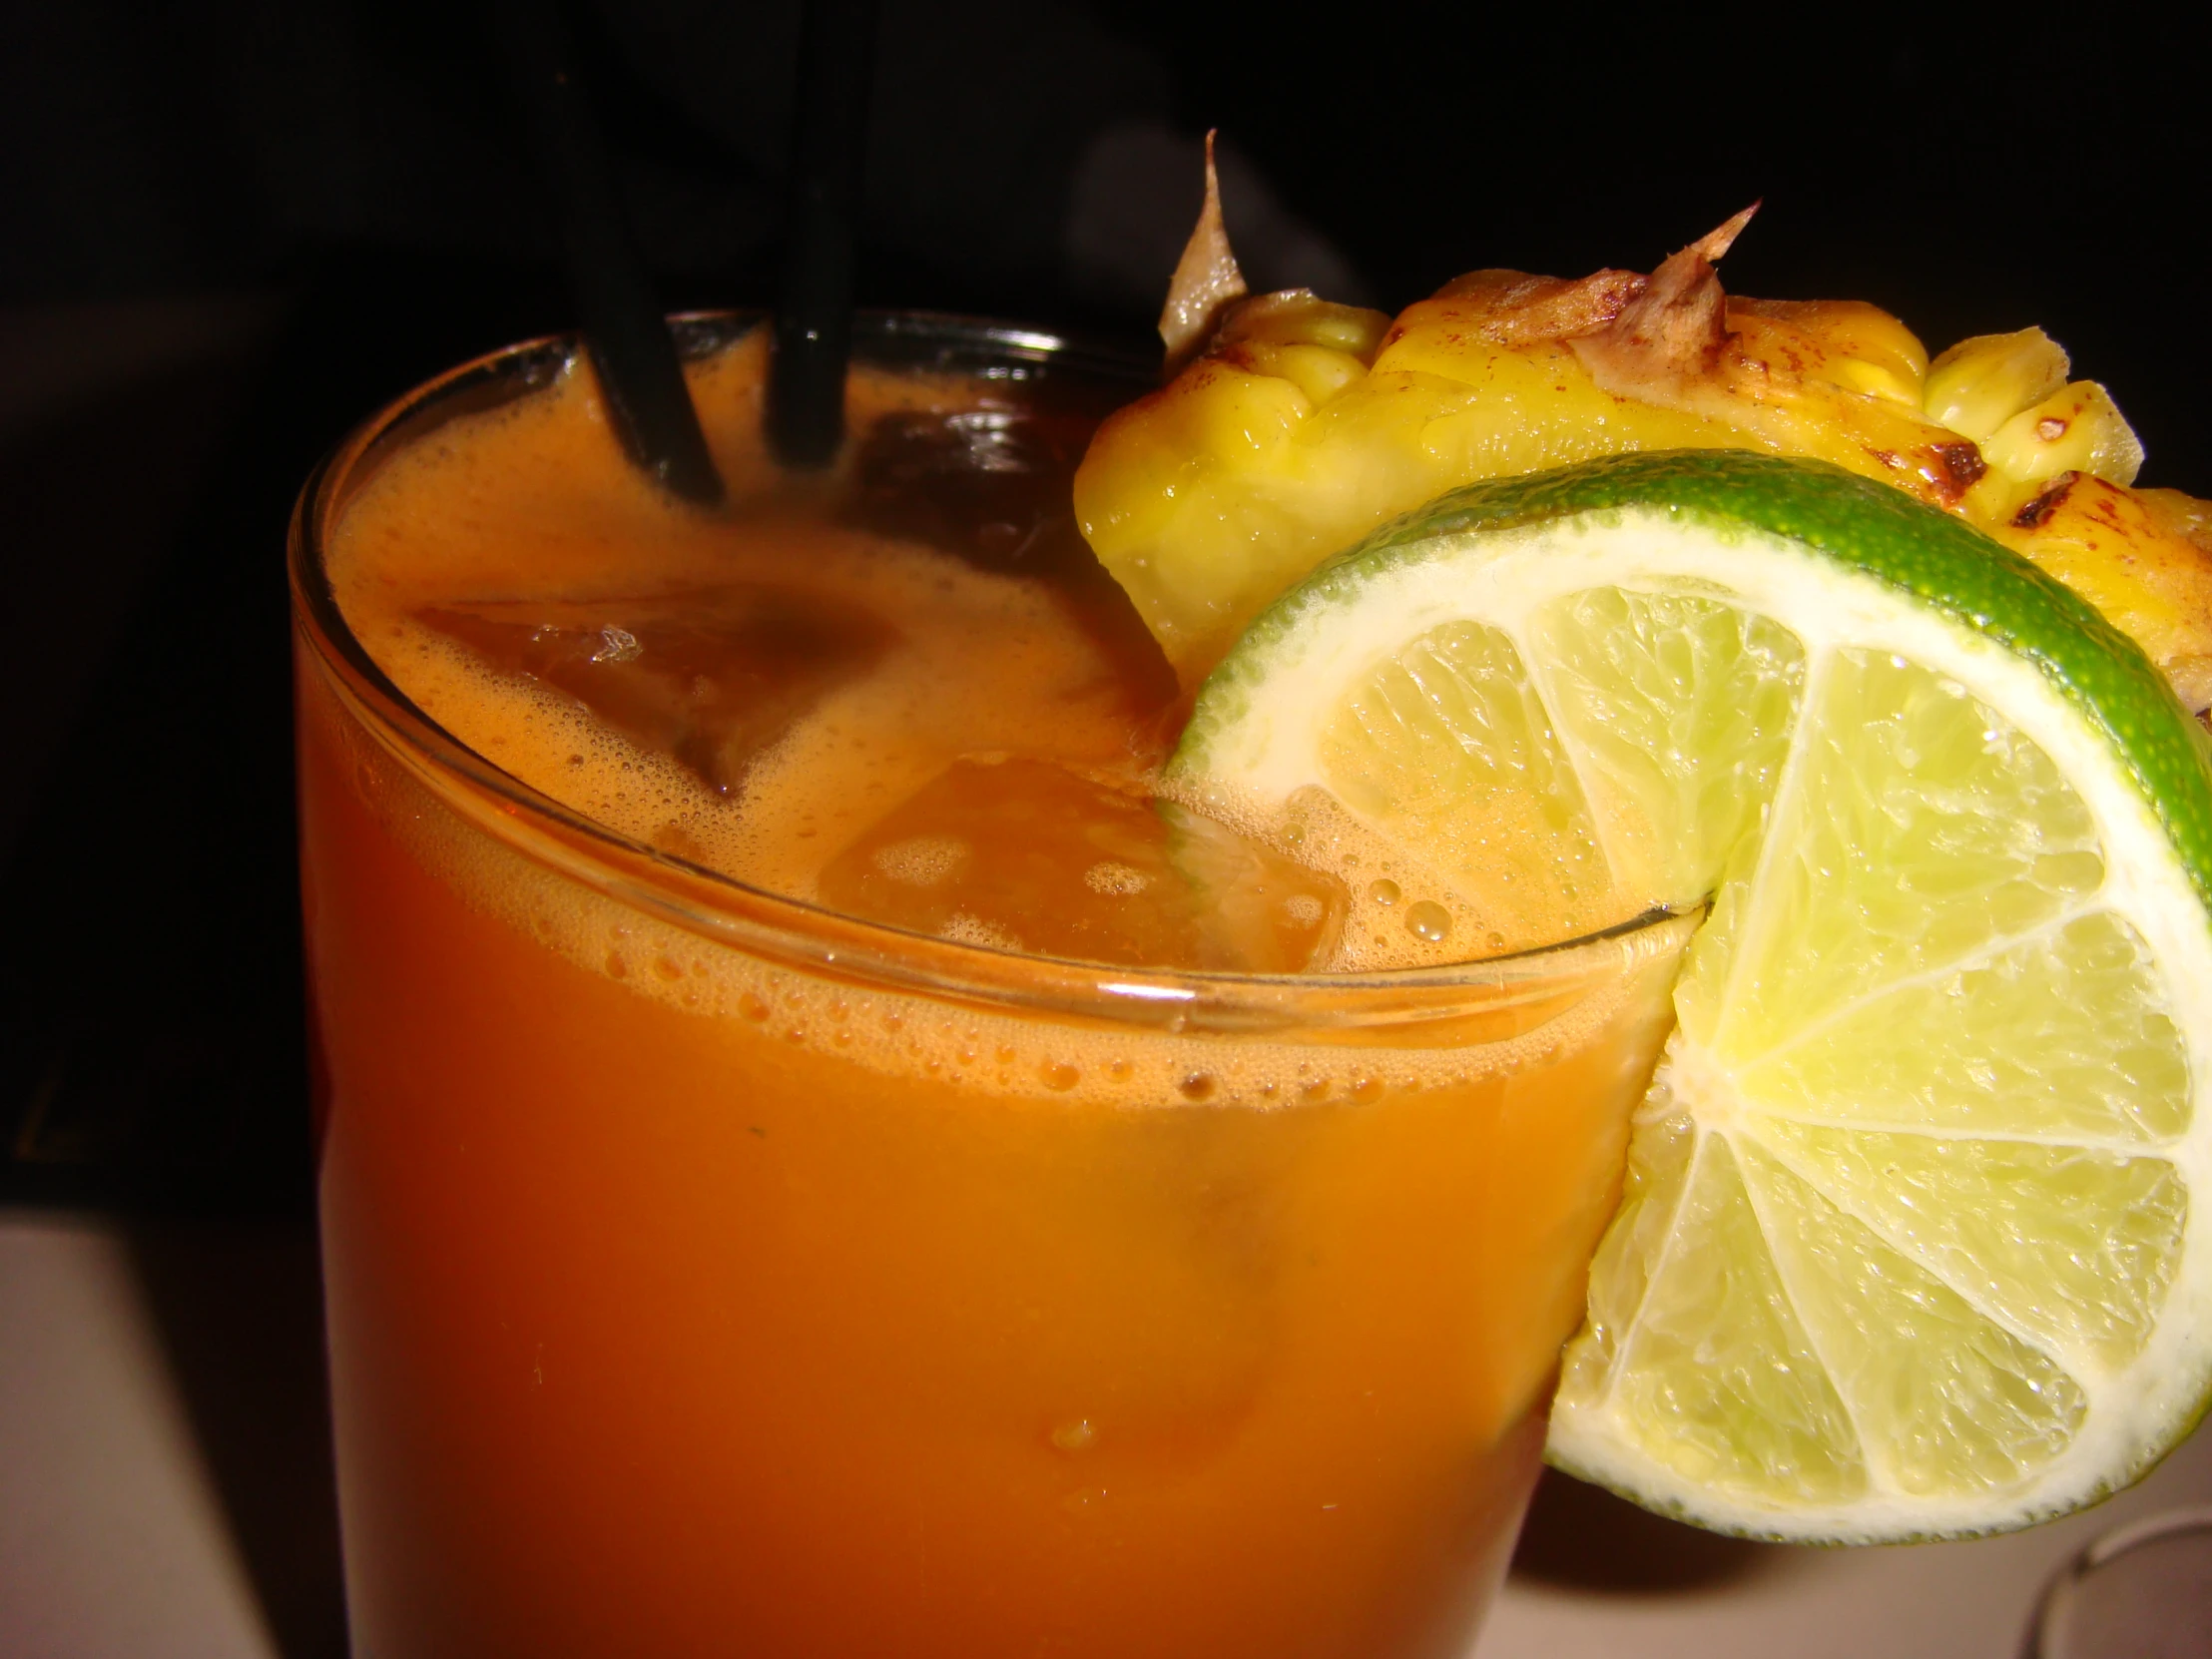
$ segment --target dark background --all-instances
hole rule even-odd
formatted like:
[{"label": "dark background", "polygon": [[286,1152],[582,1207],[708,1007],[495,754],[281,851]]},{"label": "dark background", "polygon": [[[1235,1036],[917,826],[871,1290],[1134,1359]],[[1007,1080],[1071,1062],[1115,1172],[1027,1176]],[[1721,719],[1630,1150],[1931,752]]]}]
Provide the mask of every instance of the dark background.
[{"label": "dark background", "polygon": [[[352,422],[448,362],[571,323],[547,209],[471,7],[415,0],[8,0],[0,9],[0,1200],[126,1211],[149,1298],[274,1630],[296,1655],[340,1647],[312,1242],[290,807],[282,530],[299,479]],[[1757,197],[1766,209],[1724,266],[1734,291],[1876,299],[1939,347],[1964,334],[2042,324],[2117,395],[2150,451],[2144,480],[2212,493],[2212,431],[2200,412],[2212,351],[2202,318],[2209,81],[2200,40],[2118,6],[2046,24],[2028,11],[1851,6],[1797,12],[1364,4],[1322,14],[1181,0],[885,0],[859,284],[863,302],[995,312],[1142,340],[1197,200],[1196,135],[1222,128],[1231,229],[1260,284],[1298,280],[1394,308],[1467,268],[1502,265],[1561,275],[1650,265]],[[773,303],[798,9],[739,0],[576,0],[571,18],[640,244],[669,306]],[[1619,1584],[1680,1585],[1751,1570],[1759,1548],[1689,1533],[1557,1480],[1541,1496],[1516,1570],[1587,1586],[1593,1560]]]},{"label": "dark background", "polygon": [[[12,922],[0,945],[0,1197],[299,1211],[306,1200],[279,550],[291,493],[316,456],[374,406],[455,359],[571,323],[549,211],[476,8],[412,0],[86,0],[13,9],[0,58],[0,495],[11,610],[0,672],[0,841]],[[1141,341],[1197,200],[1196,135],[1222,128],[1231,229],[1260,284],[1297,280],[1393,308],[1474,266],[1568,274],[1654,262],[1754,198],[1767,207],[1725,265],[1732,289],[1775,296],[1860,295],[1899,311],[1935,349],[1963,334],[2042,323],[2115,392],[2149,448],[2145,481],[2212,490],[2212,433],[2198,412],[2212,353],[2200,316],[2208,150],[2200,42],[2117,9],[2055,31],[2023,15],[1837,7],[1790,24],[1762,12],[1377,5],[1318,14],[1153,0],[884,0],[859,276],[863,302],[1004,313]],[[570,0],[569,17],[640,245],[669,306],[773,303],[798,22],[797,0]]]},{"label": "dark background", "polygon": [[[0,949],[0,1197],[301,1212],[307,1200],[279,551],[291,494],[316,457],[373,407],[453,360],[572,322],[548,207],[477,8],[420,0],[84,0],[13,8],[0,30],[0,501],[10,602],[0,680],[0,845],[10,917]],[[1869,297],[1901,313],[1935,349],[1964,334],[2042,323],[2115,392],[2149,447],[2145,481],[2212,490],[2212,433],[2198,411],[2212,353],[2201,315],[2209,147],[2201,42],[2117,9],[2054,31],[2021,14],[1834,7],[1787,24],[1764,12],[1372,5],[1324,15],[1161,0],[883,0],[859,275],[863,302],[1003,313],[1142,341],[1197,200],[1197,134],[1220,126],[1231,229],[1259,284],[1299,280],[1393,308],[1477,265],[1561,273],[1650,265],[1754,198],[1767,205],[1724,269],[1738,292]],[[798,0],[564,0],[640,247],[670,307],[774,302]]]}]

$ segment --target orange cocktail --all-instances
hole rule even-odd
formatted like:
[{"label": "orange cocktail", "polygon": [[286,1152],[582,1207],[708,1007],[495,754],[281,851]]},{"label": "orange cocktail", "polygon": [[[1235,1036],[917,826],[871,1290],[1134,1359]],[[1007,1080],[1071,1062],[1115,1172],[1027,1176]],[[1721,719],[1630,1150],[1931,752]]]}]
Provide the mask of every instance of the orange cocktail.
[{"label": "orange cocktail", "polygon": [[785,485],[752,448],[758,346],[742,337],[694,362],[695,385],[737,507],[713,516],[665,503],[626,471],[564,346],[529,347],[456,372],[371,423],[311,484],[294,535],[302,839],[321,1121],[322,1223],[348,1592],[360,1654],[1428,1655],[1461,1651],[1500,1570],[1534,1473],[1550,1377],[1619,1182],[1628,1119],[1663,1037],[1680,920],[1475,965],[1343,973],[1341,877],[1143,798],[1172,721],[1172,684],[1076,557],[1058,490],[1106,393],[1048,340],[896,318],[864,333],[864,351],[924,367],[855,377],[856,420],[883,439],[830,481]]}]

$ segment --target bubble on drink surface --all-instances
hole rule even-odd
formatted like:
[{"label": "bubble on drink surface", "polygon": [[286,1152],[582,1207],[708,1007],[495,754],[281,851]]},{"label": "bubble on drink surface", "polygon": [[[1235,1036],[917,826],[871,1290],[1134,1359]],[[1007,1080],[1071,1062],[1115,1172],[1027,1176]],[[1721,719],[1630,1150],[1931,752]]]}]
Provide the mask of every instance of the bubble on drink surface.
[{"label": "bubble on drink surface", "polygon": [[1282,910],[1286,919],[1296,926],[1313,927],[1321,923],[1326,915],[1326,907],[1319,897],[1309,893],[1295,893],[1283,900]]},{"label": "bubble on drink surface", "polygon": [[[965,756],[893,805],[821,868],[814,896],[843,914],[940,936],[956,911],[1002,929],[1036,955],[1123,965],[1279,972],[1304,971],[1331,942],[1330,915],[1342,901],[1333,883],[1202,816],[1146,798],[1141,780],[1017,756]],[[949,837],[968,848],[955,870],[929,887],[887,878],[877,852],[894,847],[903,866],[908,844],[924,837]],[[1304,907],[1304,927],[1282,901],[1307,892],[1321,902]]]},{"label": "bubble on drink surface", "polygon": [[1081,1081],[1080,1069],[1063,1061],[1048,1061],[1039,1067],[1040,1078],[1047,1087],[1057,1092],[1065,1092],[1076,1087]]},{"label": "bubble on drink surface", "polygon": [[1020,939],[1002,926],[964,911],[956,911],[938,928],[938,936],[953,942],[1018,953],[1023,947]]},{"label": "bubble on drink surface", "polygon": [[953,874],[969,856],[969,846],[957,837],[941,835],[921,835],[886,845],[874,850],[871,860],[875,868],[890,879],[918,887],[936,886]]},{"label": "bubble on drink surface", "polygon": [[599,629],[599,645],[591,652],[589,660],[595,663],[621,663],[633,661],[642,655],[643,648],[635,635],[623,628],[609,625]]},{"label": "bubble on drink surface", "polygon": [[1452,918],[1444,906],[1433,900],[1424,899],[1415,902],[1406,911],[1404,924],[1408,932],[1425,942],[1441,944],[1448,939],[1452,930]]},{"label": "bubble on drink surface", "polygon": [[[1295,790],[1287,803],[1262,806],[1226,793],[1219,807],[1224,823],[1240,833],[1288,852],[1290,825],[1303,829],[1298,862],[1348,885],[1351,914],[1340,929],[1332,927],[1311,965],[1325,972],[1371,973],[1433,965],[1446,957],[1436,948],[1451,939],[1472,940],[1483,920],[1454,890],[1452,871],[1423,862],[1373,830],[1317,785]],[[1410,893],[1434,893],[1416,919],[1408,919]],[[1439,911],[1444,919],[1440,930],[1433,925]]]},{"label": "bubble on drink surface", "polygon": [[1088,1449],[1097,1440],[1097,1428],[1088,1418],[1079,1418],[1059,1425],[1052,1429],[1049,1436],[1052,1444],[1062,1451],[1076,1452]]},{"label": "bubble on drink surface", "polygon": [[1084,873],[1085,884],[1093,891],[1110,896],[1129,896],[1144,891],[1151,883],[1151,876],[1125,863],[1108,860],[1091,865]]}]

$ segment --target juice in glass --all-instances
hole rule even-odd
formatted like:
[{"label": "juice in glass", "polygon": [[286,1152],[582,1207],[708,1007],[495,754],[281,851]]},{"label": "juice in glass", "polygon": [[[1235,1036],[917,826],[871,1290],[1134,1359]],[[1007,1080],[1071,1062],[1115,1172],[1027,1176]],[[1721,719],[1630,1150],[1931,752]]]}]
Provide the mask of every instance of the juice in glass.
[{"label": "juice in glass", "polygon": [[709,514],[661,498],[623,462],[572,347],[545,341],[462,367],[371,421],[311,481],[293,531],[300,791],[330,1351],[350,1619],[361,1656],[692,1654],[1406,1656],[1463,1652],[1505,1559],[1536,1468],[1545,1396],[1620,1179],[1629,1114],[1655,1062],[1685,920],[1662,917],[1485,962],[1408,964],[1346,932],[1348,859],[1253,839],[1147,795],[1176,723],[1173,680],[1067,520],[1067,480],[1090,424],[1134,385],[1052,338],[941,319],[863,318],[849,459],[826,479],[781,479],[757,442],[761,335],[730,319],[693,326],[693,385],[734,505]]}]

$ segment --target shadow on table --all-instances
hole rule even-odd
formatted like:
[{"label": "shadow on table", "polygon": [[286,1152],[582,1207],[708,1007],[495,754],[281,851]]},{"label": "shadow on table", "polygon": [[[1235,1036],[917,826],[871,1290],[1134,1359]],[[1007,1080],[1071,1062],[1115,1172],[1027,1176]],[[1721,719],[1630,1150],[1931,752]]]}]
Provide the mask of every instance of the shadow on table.
[{"label": "shadow on table", "polygon": [[285,1659],[344,1659],[346,1642],[317,1253],[311,1223],[274,1220],[250,1222],[147,1221],[131,1227],[132,1259],[173,1368],[194,1431],[276,1650]]},{"label": "shadow on table", "polygon": [[1777,1569],[1799,1552],[1791,1548],[1713,1534],[1649,1513],[1600,1488],[1546,1469],[1535,1494],[1510,1568],[1514,1578],[1574,1592],[1648,1595],[1702,1591],[1738,1583]]}]

